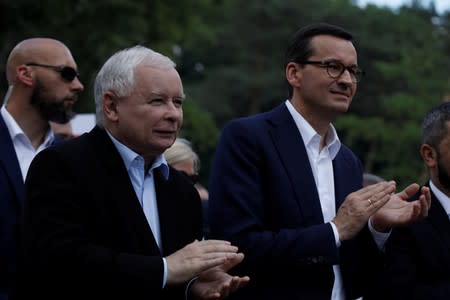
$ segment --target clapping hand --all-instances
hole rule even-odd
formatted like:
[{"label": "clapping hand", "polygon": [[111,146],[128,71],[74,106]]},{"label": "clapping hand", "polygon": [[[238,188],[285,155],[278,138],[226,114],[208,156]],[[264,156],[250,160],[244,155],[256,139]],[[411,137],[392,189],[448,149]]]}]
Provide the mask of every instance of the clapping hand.
[{"label": "clapping hand", "polygon": [[374,229],[380,232],[388,232],[392,227],[407,225],[417,221],[426,217],[431,204],[431,195],[428,187],[422,187],[420,196],[417,200],[411,201],[406,201],[419,191],[420,187],[418,184],[414,183],[407,187],[401,192],[396,194],[392,194],[388,202],[385,204],[372,216],[371,221]]},{"label": "clapping hand", "polygon": [[191,287],[191,294],[195,299],[210,300],[223,299],[238,289],[244,286],[249,282],[250,278],[247,276],[242,277],[229,275],[227,271],[241,262],[244,258],[244,254],[238,253],[232,257],[230,256],[222,265],[211,268],[201,273]]}]

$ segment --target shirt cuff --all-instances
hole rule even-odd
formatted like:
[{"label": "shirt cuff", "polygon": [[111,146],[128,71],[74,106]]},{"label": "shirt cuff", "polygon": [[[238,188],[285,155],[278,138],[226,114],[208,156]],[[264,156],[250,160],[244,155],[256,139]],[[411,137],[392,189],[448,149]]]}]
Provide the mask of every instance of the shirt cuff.
[{"label": "shirt cuff", "polygon": [[189,291],[192,285],[198,277],[197,275],[196,277],[195,277],[190,280],[186,286],[185,293],[185,300],[188,300],[189,298],[190,293]]},{"label": "shirt cuff", "polygon": [[168,273],[167,270],[167,263],[165,258],[163,257],[164,273],[163,277],[163,281],[162,288],[164,288],[166,286]]},{"label": "shirt cuff", "polygon": [[334,235],[335,239],[336,247],[339,248],[341,244],[340,238],[339,237],[339,233],[335,224],[331,221],[330,224],[333,230]]},{"label": "shirt cuff", "polygon": [[391,233],[391,229],[389,232],[385,233],[374,230],[376,229],[372,226],[371,219],[372,218],[369,218],[368,225],[370,231],[375,242],[376,243],[379,250],[383,251],[384,249],[385,244]]}]

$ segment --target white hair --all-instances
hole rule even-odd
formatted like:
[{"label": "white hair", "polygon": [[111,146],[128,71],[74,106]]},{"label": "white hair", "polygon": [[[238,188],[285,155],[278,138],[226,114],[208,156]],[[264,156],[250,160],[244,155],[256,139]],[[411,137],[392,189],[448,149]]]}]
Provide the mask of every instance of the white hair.
[{"label": "white hair", "polygon": [[183,138],[177,138],[172,146],[165,151],[164,154],[166,160],[169,165],[177,164],[185,161],[192,160],[194,164],[194,171],[197,173],[200,167],[200,161],[198,156],[193,150],[190,142]]},{"label": "white hair", "polygon": [[122,97],[130,95],[134,86],[134,71],[137,66],[143,64],[164,69],[175,68],[176,64],[169,58],[144,46],[137,45],[136,46],[119,51],[112,55],[104,64],[98,73],[95,80],[94,89],[96,112],[96,118],[98,126],[103,126],[103,111],[102,102],[105,91],[112,91],[117,97]]}]

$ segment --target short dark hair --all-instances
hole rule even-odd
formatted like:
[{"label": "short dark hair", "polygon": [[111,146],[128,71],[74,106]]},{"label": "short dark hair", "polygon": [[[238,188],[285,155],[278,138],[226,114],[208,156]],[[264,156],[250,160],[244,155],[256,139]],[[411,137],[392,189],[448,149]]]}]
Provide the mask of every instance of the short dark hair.
[{"label": "short dark hair", "polygon": [[437,149],[439,145],[442,140],[448,133],[447,121],[450,121],[450,102],[444,102],[432,108],[426,115],[423,121],[422,126],[422,144],[428,144]]},{"label": "short dark hair", "polygon": [[[353,41],[353,35],[347,31],[342,28],[338,26],[326,23],[314,23],[301,28],[295,32],[291,38],[286,51],[284,68],[290,62],[299,62],[308,60],[313,54],[313,50],[311,43],[312,38],[318,35],[329,35],[344,39],[346,40]],[[289,97],[291,99],[293,92],[293,88],[288,83]]]}]

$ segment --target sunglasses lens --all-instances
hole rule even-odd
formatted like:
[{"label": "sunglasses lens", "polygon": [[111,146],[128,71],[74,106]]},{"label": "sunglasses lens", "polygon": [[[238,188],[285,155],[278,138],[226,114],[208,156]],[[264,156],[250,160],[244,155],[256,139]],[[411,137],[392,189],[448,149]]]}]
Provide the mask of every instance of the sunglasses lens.
[{"label": "sunglasses lens", "polygon": [[65,66],[67,67],[63,67],[60,72],[62,78],[69,82],[74,80],[78,75],[75,69]]}]

